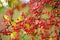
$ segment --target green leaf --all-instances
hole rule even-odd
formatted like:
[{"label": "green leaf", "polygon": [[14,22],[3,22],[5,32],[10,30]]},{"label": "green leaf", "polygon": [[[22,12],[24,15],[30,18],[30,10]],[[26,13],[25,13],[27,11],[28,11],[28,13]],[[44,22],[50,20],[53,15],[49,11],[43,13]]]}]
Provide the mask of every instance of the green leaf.
[{"label": "green leaf", "polygon": [[42,10],[45,12],[48,11],[46,12],[51,12],[52,8],[49,4],[46,4],[45,7],[46,8]]},{"label": "green leaf", "polygon": [[33,32],[32,35],[32,36],[36,36]]},{"label": "green leaf", "polygon": [[51,37],[55,36],[55,32],[54,31],[56,26],[54,25],[52,25],[52,29],[49,31],[51,32],[50,37]]},{"label": "green leaf", "polygon": [[11,37],[10,36],[2,35],[1,38],[2,36],[2,40],[7,40]]},{"label": "green leaf", "polygon": [[52,8],[50,5],[47,5],[46,7],[46,11],[51,12]]},{"label": "green leaf", "polygon": [[3,14],[6,14],[4,13],[5,9],[4,7],[0,7],[0,21],[2,18]]},{"label": "green leaf", "polygon": [[59,1],[60,3],[60,0],[58,0]]},{"label": "green leaf", "polygon": [[34,36],[34,39],[37,40],[40,38],[38,36]]},{"label": "green leaf", "polygon": [[60,35],[60,31],[59,29],[59,33]]},{"label": "green leaf", "polygon": [[42,14],[41,17],[42,19],[46,19],[50,17],[46,14]]},{"label": "green leaf", "polygon": [[[18,15],[19,17],[22,12],[27,13],[28,11],[28,6],[26,6],[26,7],[21,10],[22,11],[14,10],[13,20],[14,19],[15,21],[18,17]],[[27,15],[29,14],[24,14]]]},{"label": "green leaf", "polygon": [[8,2],[9,7],[13,8],[13,4],[11,0],[9,1]]},{"label": "green leaf", "polygon": [[21,29],[20,32],[21,37],[24,37],[26,35],[23,29]]},{"label": "green leaf", "polygon": [[21,36],[20,40],[30,40],[30,35],[27,35],[23,29],[21,29],[20,32],[20,38]]},{"label": "green leaf", "polygon": [[16,10],[14,10],[13,20],[17,20],[18,16],[20,16],[20,12]]},{"label": "green leaf", "polygon": [[23,39],[24,40],[30,40],[29,35],[25,35]]}]

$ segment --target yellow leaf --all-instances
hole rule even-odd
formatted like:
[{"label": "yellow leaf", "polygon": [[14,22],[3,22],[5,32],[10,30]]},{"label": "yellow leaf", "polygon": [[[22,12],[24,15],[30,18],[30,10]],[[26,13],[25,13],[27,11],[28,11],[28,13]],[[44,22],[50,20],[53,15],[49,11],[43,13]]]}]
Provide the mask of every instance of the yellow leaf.
[{"label": "yellow leaf", "polygon": [[8,15],[4,15],[4,18],[9,21],[10,19],[10,17]]},{"label": "yellow leaf", "polygon": [[13,34],[12,32],[10,36],[12,37],[10,38],[14,38],[15,37],[17,33],[16,32],[13,32]]},{"label": "yellow leaf", "polygon": [[24,18],[22,16],[19,16],[18,18],[21,22]]},{"label": "yellow leaf", "polygon": [[20,15],[17,19],[17,20],[14,21],[16,22],[23,21],[25,19],[21,16]]},{"label": "yellow leaf", "polygon": [[52,38],[49,38],[49,40],[52,40]]},{"label": "yellow leaf", "polygon": [[13,21],[11,22],[12,26],[16,26],[16,22]]},{"label": "yellow leaf", "polygon": [[29,29],[30,29],[30,25],[29,24],[25,24],[25,26]]},{"label": "yellow leaf", "polygon": [[1,0],[0,3],[1,4],[2,4]]},{"label": "yellow leaf", "polygon": [[13,3],[16,3],[18,1],[16,0],[12,0]]},{"label": "yellow leaf", "polygon": [[50,17],[46,14],[42,14],[41,17],[42,19],[46,19]]}]

